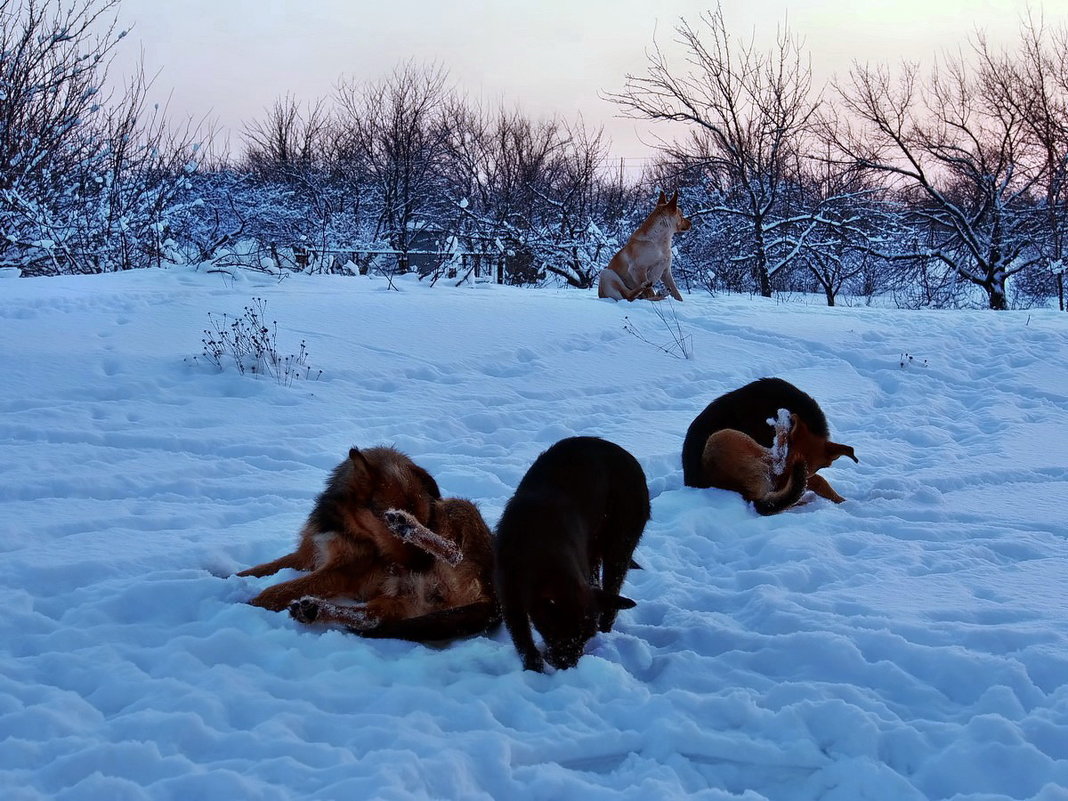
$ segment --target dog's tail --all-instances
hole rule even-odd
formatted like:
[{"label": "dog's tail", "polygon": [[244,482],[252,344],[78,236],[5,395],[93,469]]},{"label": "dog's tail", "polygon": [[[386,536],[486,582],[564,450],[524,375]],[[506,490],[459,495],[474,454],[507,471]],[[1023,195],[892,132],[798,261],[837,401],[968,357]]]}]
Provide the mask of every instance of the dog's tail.
[{"label": "dog's tail", "polygon": [[351,628],[352,632],[366,638],[400,639],[418,642],[441,642],[478,635],[495,628],[502,621],[499,606],[494,601],[479,601],[471,604],[434,611],[418,617],[389,621],[382,621],[373,627],[361,629]]},{"label": "dog's tail", "polygon": [[788,481],[782,488],[754,501],[754,507],[760,515],[771,515],[779,512],[797,503],[806,489],[807,475],[807,464],[803,461],[797,461],[792,467]]}]

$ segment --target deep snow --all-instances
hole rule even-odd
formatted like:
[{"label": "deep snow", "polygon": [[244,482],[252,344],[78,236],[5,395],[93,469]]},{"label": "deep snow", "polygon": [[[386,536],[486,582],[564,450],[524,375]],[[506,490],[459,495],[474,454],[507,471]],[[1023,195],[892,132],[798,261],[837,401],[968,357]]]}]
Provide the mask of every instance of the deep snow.
[{"label": "deep snow", "polygon": [[[410,278],[391,291],[382,279],[293,276],[284,281],[177,270],[0,282],[0,338],[5,352],[0,390],[0,796],[8,801],[177,799],[844,799],[1068,799],[1068,465],[1068,316],[1054,312],[896,311],[692,295],[674,308],[695,358],[675,359],[648,343],[672,341],[651,304],[598,301],[592,292],[422,285]],[[272,581],[229,574],[287,551],[329,471],[351,445],[396,444],[433,473],[447,494],[474,499],[492,527],[526,468],[545,447],[571,434],[599,434],[634,452],[649,476],[654,511],[624,590],[639,606],[621,613],[614,632],[596,637],[576,669],[542,675],[522,671],[506,631],[437,648],[310,627],[242,603]],[[765,374],[785,377],[821,401],[836,440],[855,446],[860,465],[842,459],[822,474],[849,500],[840,507],[820,499],[770,518],[761,518],[734,493],[683,488],[679,452],[687,425],[711,398]],[[321,380],[285,385],[193,364],[210,313],[238,313],[254,297],[265,297],[284,354],[305,340]]]}]

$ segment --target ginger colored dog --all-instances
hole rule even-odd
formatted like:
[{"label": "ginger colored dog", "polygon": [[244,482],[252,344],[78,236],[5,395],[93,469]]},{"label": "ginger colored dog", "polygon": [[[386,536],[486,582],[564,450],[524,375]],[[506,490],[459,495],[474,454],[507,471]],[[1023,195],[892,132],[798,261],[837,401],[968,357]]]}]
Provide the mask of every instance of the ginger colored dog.
[{"label": "ginger colored dog", "polygon": [[[288,608],[297,619],[344,623],[371,636],[403,636],[403,626],[391,634],[382,632],[389,626],[453,607],[479,603],[487,627],[496,608],[492,584],[492,545],[490,532],[474,505],[459,499],[441,499],[439,487],[427,471],[393,448],[377,447],[363,450],[351,449],[347,459],[335,468],[302,530],[297,550],[278,559],[240,572],[238,576],[268,576],[288,567],[306,574],[267,588],[249,603],[276,611]],[[449,626],[449,618],[408,629],[416,634],[423,630],[434,639],[463,635],[472,624]]]},{"label": "ginger colored dog", "polygon": [[837,504],[844,500],[817,471],[830,466],[838,457],[845,456],[859,463],[852,447],[831,441],[827,420],[820,406],[813,398],[785,380],[777,378],[762,378],[716,398],[693,420],[685,436],[682,452],[683,478],[687,487],[710,487],[701,462],[708,438],[720,430],[733,429],[747,435],[767,449],[773,446],[774,430],[766,421],[776,417],[781,408],[797,415],[798,421],[790,437],[791,452],[796,453],[796,460],[807,465],[807,488]]},{"label": "ginger colored dog", "polygon": [[776,424],[772,448],[765,448],[747,434],[734,429],[721,429],[708,437],[702,455],[702,474],[709,486],[737,492],[753,504],[758,514],[767,515],[779,512],[798,502],[806,489],[807,467],[791,440],[798,428],[804,426],[795,415],[781,409]]},{"label": "ginger colored dog", "polygon": [[300,621],[343,625],[362,636],[381,638],[386,637],[422,641],[440,640],[476,634],[488,629],[500,620],[493,584],[493,555],[492,536],[475,504],[463,499],[440,499],[433,502],[431,512],[432,530],[424,526],[411,513],[393,508],[383,513],[383,519],[392,533],[400,540],[418,545],[434,558],[426,570],[392,570],[383,575],[373,597],[354,603],[346,596],[342,601],[306,596],[289,605],[291,616]]},{"label": "ginger colored dog", "polygon": [[656,207],[612,259],[599,276],[598,297],[632,301],[636,299],[662,300],[667,296],[655,292],[653,288],[661,279],[673,299],[683,301],[671,273],[672,253],[672,238],[676,234],[690,229],[691,223],[678,208],[678,191],[669,199],[661,191]]}]

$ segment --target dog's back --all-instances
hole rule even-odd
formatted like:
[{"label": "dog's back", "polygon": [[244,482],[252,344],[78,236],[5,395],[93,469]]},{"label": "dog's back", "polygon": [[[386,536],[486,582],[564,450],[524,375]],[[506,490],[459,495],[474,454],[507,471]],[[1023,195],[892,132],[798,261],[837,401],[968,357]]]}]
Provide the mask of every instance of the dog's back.
[{"label": "dog's back", "polygon": [[829,435],[827,420],[819,405],[813,398],[785,380],[777,378],[762,378],[725,394],[714,400],[695,418],[687,430],[682,449],[682,460],[684,484],[691,487],[711,487],[703,473],[702,456],[708,438],[718,430],[734,429],[747,435],[764,447],[771,447],[775,429],[766,422],[776,417],[779,409],[786,409],[797,415],[814,438],[826,440]]},{"label": "dog's back", "polygon": [[618,609],[632,604],[618,595],[634,550],[651,512],[645,474],[633,456],[619,446],[596,437],[572,437],[559,442],[539,456],[522,480],[499,521],[495,543],[496,585],[504,619],[526,668],[540,670],[543,664],[530,633],[531,621],[546,641],[548,661],[556,667],[571,667],[581,655],[583,647],[599,625],[604,632],[610,629]]}]

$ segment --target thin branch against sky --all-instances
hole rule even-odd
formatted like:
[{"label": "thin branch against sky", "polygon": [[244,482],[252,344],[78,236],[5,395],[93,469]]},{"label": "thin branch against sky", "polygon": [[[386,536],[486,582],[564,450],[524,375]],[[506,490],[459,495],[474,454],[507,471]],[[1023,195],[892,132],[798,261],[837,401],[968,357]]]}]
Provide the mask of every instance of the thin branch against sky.
[{"label": "thin branch against sky", "polygon": [[[181,3],[161,3],[157,0],[122,0],[119,22],[133,27],[129,43],[116,62],[116,71],[133,70],[143,50],[146,74],[157,76],[153,88],[175,116],[213,119],[236,146],[242,129],[287,93],[305,103],[330,96],[343,76],[376,81],[407,59],[443,64],[460,89],[482,104],[518,106],[531,116],[571,119],[580,113],[588,125],[602,125],[613,142],[612,153],[629,170],[640,170],[664,130],[622,116],[602,94],[621,89],[626,73],[642,70],[654,39],[671,56],[676,48],[670,33],[681,18],[695,22],[713,3],[708,0],[583,0],[521,0],[489,4],[480,0],[396,0],[386,4],[344,0],[185,0]],[[853,62],[924,61],[943,50],[963,47],[978,27],[995,43],[1012,41],[1029,9],[1051,24],[1068,23],[1068,5],[1031,0],[939,0],[900,0],[871,4],[832,0],[816,4],[778,0],[723,0],[723,12],[729,28],[763,48],[771,44],[784,21],[800,37],[811,58],[815,83],[846,73]]]}]

